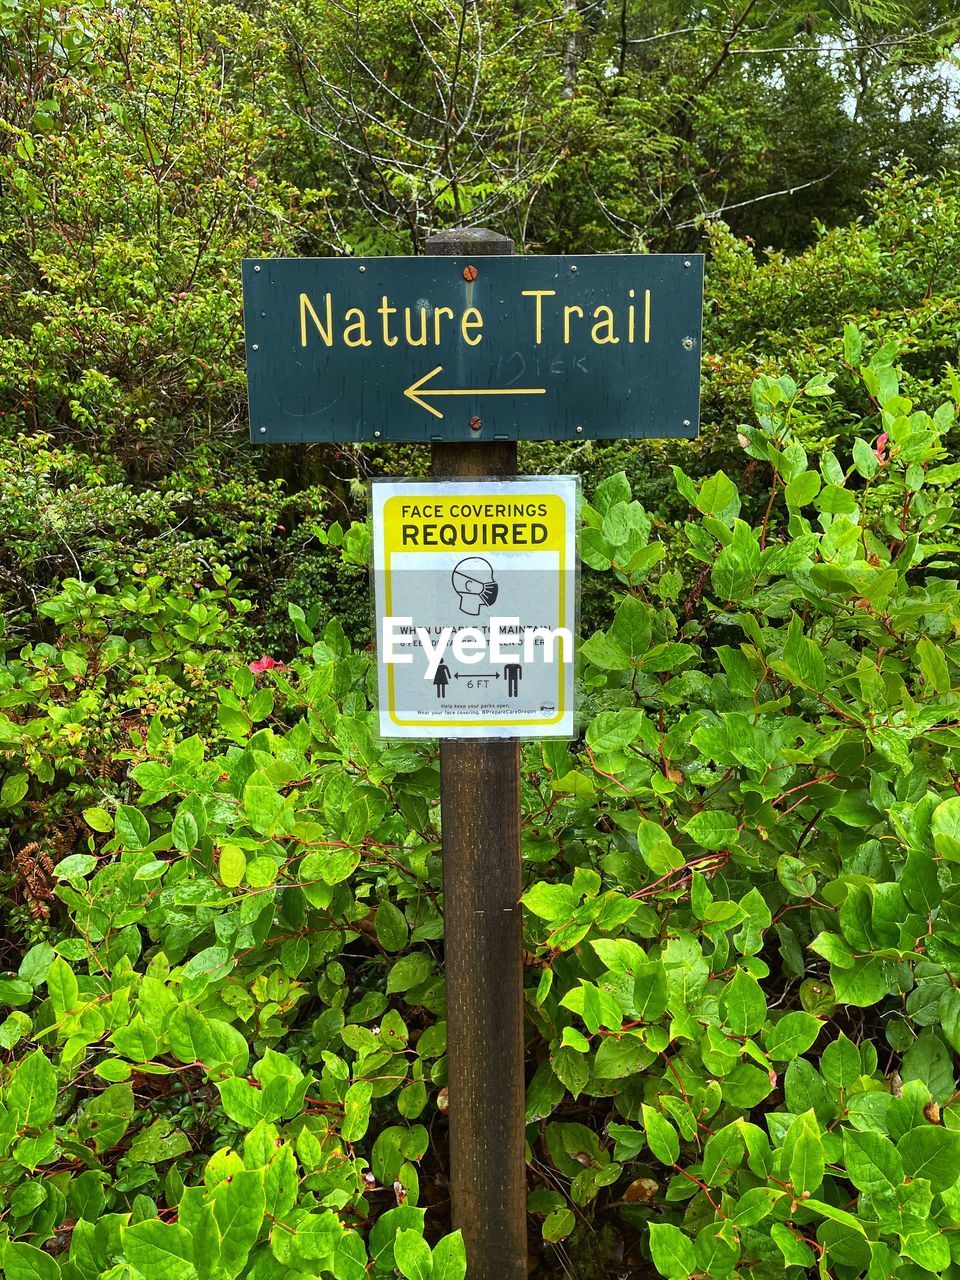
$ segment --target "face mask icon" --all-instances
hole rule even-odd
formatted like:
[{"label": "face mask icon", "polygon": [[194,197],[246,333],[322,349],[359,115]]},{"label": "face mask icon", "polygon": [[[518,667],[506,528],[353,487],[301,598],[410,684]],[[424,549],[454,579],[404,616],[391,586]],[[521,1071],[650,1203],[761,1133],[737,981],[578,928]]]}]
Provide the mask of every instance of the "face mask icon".
[{"label": "face mask icon", "polygon": [[482,606],[490,606],[496,601],[499,589],[494,577],[491,565],[483,557],[468,557],[457,563],[452,572],[452,583],[460,598],[460,611],[471,616],[478,615]]}]

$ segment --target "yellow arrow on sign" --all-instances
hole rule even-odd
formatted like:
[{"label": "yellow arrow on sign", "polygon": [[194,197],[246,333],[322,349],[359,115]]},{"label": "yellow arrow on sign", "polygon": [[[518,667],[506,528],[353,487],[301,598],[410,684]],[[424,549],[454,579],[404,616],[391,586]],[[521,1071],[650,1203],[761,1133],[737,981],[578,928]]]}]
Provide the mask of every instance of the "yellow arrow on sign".
[{"label": "yellow arrow on sign", "polygon": [[456,389],[426,388],[425,384],[442,371],[442,366],[437,366],[404,390],[404,395],[416,404],[441,420],[444,414],[427,401],[426,397],[451,396],[525,395],[546,394],[546,388],[472,388]]}]

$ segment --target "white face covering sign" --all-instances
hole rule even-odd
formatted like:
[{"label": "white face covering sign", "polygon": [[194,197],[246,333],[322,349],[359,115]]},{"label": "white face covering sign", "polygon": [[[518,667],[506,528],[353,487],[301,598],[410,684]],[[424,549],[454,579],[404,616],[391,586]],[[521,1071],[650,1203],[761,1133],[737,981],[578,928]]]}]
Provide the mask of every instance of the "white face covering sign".
[{"label": "white face covering sign", "polygon": [[371,483],[380,734],[392,738],[574,738],[574,651],[578,587],[576,542],[579,483],[576,477],[534,477],[497,480],[430,481],[386,480]]}]

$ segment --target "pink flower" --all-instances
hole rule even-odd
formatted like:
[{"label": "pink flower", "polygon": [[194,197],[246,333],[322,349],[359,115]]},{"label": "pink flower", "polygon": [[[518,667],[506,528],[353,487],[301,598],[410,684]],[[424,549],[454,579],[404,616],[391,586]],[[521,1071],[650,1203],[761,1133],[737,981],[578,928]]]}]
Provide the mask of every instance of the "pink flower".
[{"label": "pink flower", "polygon": [[888,459],[886,452],[886,447],[888,440],[888,433],[884,432],[878,436],[874,450],[874,452],[880,466],[886,466]]},{"label": "pink flower", "polygon": [[265,671],[281,667],[285,664],[277,661],[267,654],[261,658],[248,664],[250,670],[253,674],[258,675]]}]

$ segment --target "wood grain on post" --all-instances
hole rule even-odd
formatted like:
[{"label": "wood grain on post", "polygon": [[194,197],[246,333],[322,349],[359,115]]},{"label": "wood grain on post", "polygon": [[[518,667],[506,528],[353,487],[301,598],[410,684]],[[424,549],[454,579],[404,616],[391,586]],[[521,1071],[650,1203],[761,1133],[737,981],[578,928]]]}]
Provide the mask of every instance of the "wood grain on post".
[{"label": "wood grain on post", "polygon": [[[452,1220],[463,1231],[468,1259],[468,1280],[527,1280],[524,1102],[525,1098],[522,947],[520,905],[521,882],[519,743],[515,740],[443,740],[440,746]],[[431,475],[446,480],[515,475],[517,464],[516,441],[481,441],[462,443],[433,442]],[[427,254],[476,258],[514,253],[513,241],[483,228],[440,233],[426,241]]]}]

